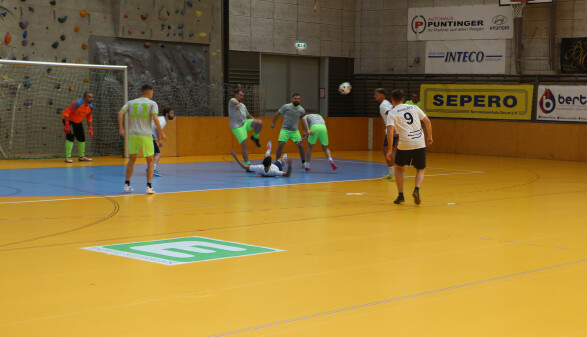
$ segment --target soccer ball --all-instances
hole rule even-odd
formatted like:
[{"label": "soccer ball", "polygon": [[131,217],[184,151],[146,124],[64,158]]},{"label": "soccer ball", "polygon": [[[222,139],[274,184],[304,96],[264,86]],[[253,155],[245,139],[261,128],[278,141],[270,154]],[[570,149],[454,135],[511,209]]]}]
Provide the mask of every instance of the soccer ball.
[{"label": "soccer ball", "polygon": [[340,84],[338,89],[340,94],[342,95],[346,95],[350,93],[352,88],[351,84],[349,82],[345,82],[341,84]]}]

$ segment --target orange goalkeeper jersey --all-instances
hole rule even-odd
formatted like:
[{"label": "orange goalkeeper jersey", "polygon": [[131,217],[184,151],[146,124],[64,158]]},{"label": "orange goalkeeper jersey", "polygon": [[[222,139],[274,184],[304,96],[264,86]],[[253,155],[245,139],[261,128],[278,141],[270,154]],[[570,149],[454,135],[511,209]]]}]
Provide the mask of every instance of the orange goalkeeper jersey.
[{"label": "orange goalkeeper jersey", "polygon": [[88,122],[92,122],[92,116],[93,104],[88,105],[84,104],[83,99],[79,99],[72,102],[64,111],[62,115],[62,119],[65,119],[67,116],[71,122],[76,123],[81,123],[85,117]]}]

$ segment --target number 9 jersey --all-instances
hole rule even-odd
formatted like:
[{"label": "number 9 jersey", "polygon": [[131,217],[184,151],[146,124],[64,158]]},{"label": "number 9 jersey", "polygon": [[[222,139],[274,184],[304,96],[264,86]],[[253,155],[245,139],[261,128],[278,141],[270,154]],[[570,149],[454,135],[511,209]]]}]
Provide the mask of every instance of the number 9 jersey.
[{"label": "number 9 jersey", "polygon": [[425,148],[426,144],[422,127],[421,120],[428,116],[416,105],[399,104],[388,113],[386,126],[393,126],[399,135],[399,139],[398,150],[410,150],[414,149]]}]

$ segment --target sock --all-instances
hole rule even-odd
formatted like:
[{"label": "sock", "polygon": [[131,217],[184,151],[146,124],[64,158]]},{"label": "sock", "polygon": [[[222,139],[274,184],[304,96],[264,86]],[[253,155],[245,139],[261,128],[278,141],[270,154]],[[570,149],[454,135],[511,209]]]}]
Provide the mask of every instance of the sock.
[{"label": "sock", "polygon": [[158,164],[154,164],[154,169],[156,169],[157,165]]},{"label": "sock", "polygon": [[305,162],[305,167],[308,168],[310,167],[310,162]]},{"label": "sock", "polygon": [[125,180],[125,185],[131,186],[130,185],[130,180]]},{"label": "sock", "polygon": [[419,187],[415,187],[414,192],[418,192],[419,194]]},{"label": "sock", "polygon": [[152,187],[151,183],[147,183],[147,187],[152,188]]},{"label": "sock", "polygon": [[270,149],[266,151],[265,156],[266,157],[270,156],[271,152],[271,150]]},{"label": "sock", "polygon": [[79,154],[80,157],[84,157],[85,155],[85,142],[78,142],[78,146]]},{"label": "sock", "polygon": [[257,132],[255,132],[252,137],[256,139],[260,138],[259,137],[259,133]]},{"label": "sock", "polygon": [[398,197],[404,198],[403,192],[399,192],[401,193],[398,193]]},{"label": "sock", "polygon": [[74,143],[66,140],[65,144],[66,152],[66,157],[71,157],[71,153],[73,148]]},{"label": "sock", "polygon": [[331,163],[333,161],[332,157],[330,157],[328,158]]},{"label": "sock", "polygon": [[395,170],[393,166],[391,167],[389,167],[389,174],[395,175],[393,174],[395,174]]}]

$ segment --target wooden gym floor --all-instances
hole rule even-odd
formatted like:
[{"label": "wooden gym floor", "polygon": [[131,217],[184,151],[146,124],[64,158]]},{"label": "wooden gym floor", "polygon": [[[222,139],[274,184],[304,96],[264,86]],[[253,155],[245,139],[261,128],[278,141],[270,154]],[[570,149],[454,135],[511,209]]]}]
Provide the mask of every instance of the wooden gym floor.
[{"label": "wooden gym floor", "polygon": [[[0,197],[0,336],[366,336],[543,336],[554,337],[587,336],[587,219],[587,163],[429,153],[427,175],[421,190],[422,204],[416,207],[411,198],[414,170],[407,169],[406,204],[395,206],[396,184],[382,179],[270,186],[147,195]],[[105,246],[163,240],[173,246],[176,238],[188,238],[210,249],[193,250],[194,256],[216,251],[245,251],[249,248],[225,248],[235,243],[276,249],[261,254],[233,257],[222,256],[205,261],[167,265],[132,254],[116,255]],[[61,160],[0,161],[0,169],[16,169],[64,167]],[[334,153],[337,159],[383,162],[379,151]],[[230,160],[229,156],[198,158],[162,158],[162,164]],[[125,165],[119,158],[96,158],[86,166]],[[248,175],[235,165],[231,179],[240,182]],[[135,189],[143,188],[143,178],[136,178]],[[169,249],[168,255],[182,253],[181,249]],[[211,239],[221,246],[204,243]],[[304,175],[298,167],[293,175]],[[164,186],[166,176],[156,182]],[[314,165],[312,174],[321,170]]]}]

